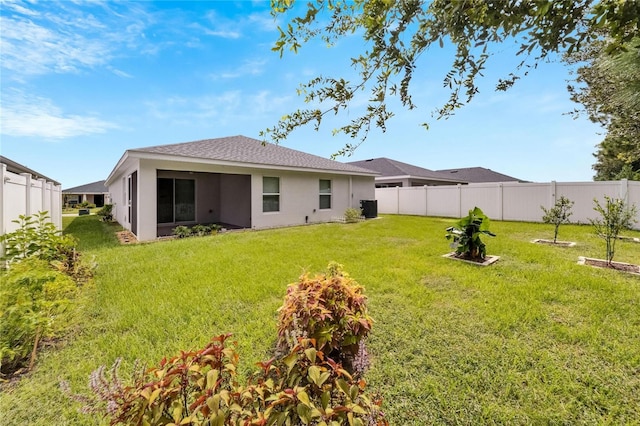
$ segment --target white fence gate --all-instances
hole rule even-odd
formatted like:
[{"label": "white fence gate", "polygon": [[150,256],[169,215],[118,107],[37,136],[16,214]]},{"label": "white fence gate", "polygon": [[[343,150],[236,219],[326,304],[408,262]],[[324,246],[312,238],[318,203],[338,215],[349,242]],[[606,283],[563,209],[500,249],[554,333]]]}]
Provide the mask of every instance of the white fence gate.
[{"label": "white fence gate", "polygon": [[480,207],[489,218],[498,220],[542,222],[543,213],[540,207],[551,208],[560,197],[564,196],[574,202],[571,219],[572,223],[589,223],[589,218],[595,218],[599,215],[593,210],[595,198],[602,202],[605,196],[624,199],[630,205],[635,204],[638,210],[634,227],[640,230],[640,182],[624,180],[619,181],[574,182],[524,183],[509,182],[501,183],[481,183],[465,185],[377,188],[375,192],[379,213],[450,217],[460,218],[476,206]]},{"label": "white fence gate", "polygon": [[1,164],[0,175],[0,235],[12,232],[18,228],[18,224],[11,222],[18,219],[19,215],[32,215],[42,211],[48,211],[51,221],[58,229],[62,229],[62,193],[61,186],[42,179],[33,179],[30,173],[17,174],[7,171],[6,164]]}]

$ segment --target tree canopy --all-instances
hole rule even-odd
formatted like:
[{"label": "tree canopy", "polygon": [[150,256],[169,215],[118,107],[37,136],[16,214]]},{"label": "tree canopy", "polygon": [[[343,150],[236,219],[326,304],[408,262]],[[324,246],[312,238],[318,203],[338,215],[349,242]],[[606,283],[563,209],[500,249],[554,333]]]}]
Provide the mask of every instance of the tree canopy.
[{"label": "tree canopy", "polygon": [[[576,72],[575,85],[567,86],[573,100],[581,104],[591,120],[602,125],[606,132],[604,139],[598,146],[595,156],[597,160],[593,167],[596,172],[595,180],[607,180],[625,178],[640,181],[640,57],[639,52],[640,38],[635,38],[629,42],[626,50],[614,56],[605,53],[606,42],[600,39],[582,52],[571,54],[566,58],[569,63],[579,63],[583,64]],[[581,113],[579,109],[574,113]]]},{"label": "tree canopy", "polygon": [[358,77],[352,81],[340,76],[318,76],[300,86],[299,92],[310,107],[287,114],[274,126],[263,131],[262,136],[276,142],[284,141],[295,128],[310,124],[317,130],[326,114],[337,114],[346,109],[357,95],[365,94],[369,99],[364,113],[333,130],[334,134],[345,133],[358,141],[347,145],[335,155],[350,154],[365,139],[373,125],[385,132],[387,121],[394,115],[388,106],[392,99],[399,99],[404,108],[415,109],[411,94],[411,83],[420,57],[428,57],[428,47],[449,44],[455,47],[455,56],[442,82],[450,94],[445,104],[439,106],[431,116],[437,119],[449,117],[478,93],[477,79],[485,68],[492,47],[507,41],[515,41],[521,46],[517,53],[521,59],[518,66],[496,82],[496,90],[507,90],[532,67],[553,53],[575,52],[595,41],[603,31],[608,36],[604,50],[608,55],[621,52],[633,37],[640,35],[640,2],[619,0],[403,0],[310,1],[303,7],[294,7],[294,0],[272,0],[272,15],[285,20],[273,50],[283,55],[289,50],[296,52],[312,40],[317,39],[331,46],[346,36],[361,35],[365,46],[350,59]]}]

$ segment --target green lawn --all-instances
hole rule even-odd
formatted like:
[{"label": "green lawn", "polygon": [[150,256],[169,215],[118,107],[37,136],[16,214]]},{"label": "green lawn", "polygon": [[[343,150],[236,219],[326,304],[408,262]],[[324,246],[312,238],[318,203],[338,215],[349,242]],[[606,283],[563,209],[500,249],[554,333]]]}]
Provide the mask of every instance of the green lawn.
[{"label": "green lawn", "polygon": [[[213,335],[231,331],[239,344],[243,373],[253,371],[255,362],[270,357],[276,334],[276,310],[282,302],[287,284],[296,280],[303,271],[319,272],[332,260],[342,263],[346,271],[366,288],[370,310],[375,322],[369,345],[373,365],[366,377],[372,390],[377,388],[384,398],[383,410],[394,425],[459,424],[637,424],[640,414],[640,277],[575,264],[579,255],[603,258],[605,242],[595,237],[590,226],[561,226],[559,239],[579,242],[575,248],[563,248],[532,244],[531,239],[553,237],[550,225],[493,221],[492,230],[499,236],[485,239],[489,253],[503,258],[488,269],[440,257],[449,250],[444,231],[455,220],[405,216],[388,216],[355,224],[327,224],[274,230],[225,233],[215,236],[120,246],[113,235],[114,227],[93,216],[65,218],[66,232],[78,236],[85,257],[98,263],[95,284],[84,289],[77,323],[66,340],[40,354],[35,371],[15,385],[0,390],[0,408],[4,424],[55,425],[98,424],[98,420],[76,413],[77,406],[60,394],[58,380],[68,379],[75,391],[87,391],[87,375],[101,364],[111,365],[117,357],[123,357],[125,370],[137,357],[152,364],[181,350],[203,346]],[[640,243],[619,241],[615,260],[640,263]],[[639,238],[640,231],[626,233]]]}]

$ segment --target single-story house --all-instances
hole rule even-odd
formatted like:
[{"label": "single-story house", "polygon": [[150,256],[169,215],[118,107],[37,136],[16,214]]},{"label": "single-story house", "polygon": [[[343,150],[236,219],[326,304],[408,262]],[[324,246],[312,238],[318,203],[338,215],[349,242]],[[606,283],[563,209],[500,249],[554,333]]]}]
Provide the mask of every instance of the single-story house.
[{"label": "single-story house", "polygon": [[452,178],[460,179],[469,183],[500,182],[527,182],[527,181],[493,171],[489,169],[481,167],[471,167],[469,168],[445,169],[441,170],[437,170],[438,173],[450,176]]},{"label": "single-story house", "polygon": [[160,236],[169,235],[177,225],[211,224],[215,223],[230,227],[261,229],[332,221],[335,216],[342,216],[346,208],[359,207],[361,200],[374,200],[376,172],[243,136],[234,136],[127,150],[105,181],[114,207],[114,218],[141,241],[153,240]]},{"label": "single-story house", "polygon": [[378,188],[391,187],[399,187],[447,185],[454,185],[467,182],[456,176],[452,176],[442,173],[383,157],[346,163],[374,171],[379,174],[375,179],[375,186]]},{"label": "single-story house", "polygon": [[527,182],[522,180],[481,167],[461,168],[456,169],[432,170],[383,157],[346,163],[371,170],[379,173],[375,180],[377,188],[392,187],[430,186],[493,182]]},{"label": "single-story house", "polygon": [[64,204],[69,206],[70,205],[86,202],[97,205],[95,207],[101,207],[110,202],[108,189],[105,185],[105,180],[99,181],[67,189],[62,191]]}]

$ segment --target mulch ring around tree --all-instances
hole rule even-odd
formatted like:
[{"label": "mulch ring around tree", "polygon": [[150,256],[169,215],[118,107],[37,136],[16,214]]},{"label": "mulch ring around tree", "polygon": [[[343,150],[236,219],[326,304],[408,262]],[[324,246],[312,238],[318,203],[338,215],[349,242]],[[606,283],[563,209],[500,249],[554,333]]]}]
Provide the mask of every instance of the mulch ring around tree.
[{"label": "mulch ring around tree", "polygon": [[116,235],[121,245],[122,244],[127,244],[138,243],[137,239],[134,234],[127,230],[123,230],[125,231],[120,231],[116,233]]},{"label": "mulch ring around tree", "polygon": [[532,243],[549,245],[561,247],[572,247],[576,245],[576,243],[574,242],[562,241],[556,241],[544,239],[535,239],[531,241]]},{"label": "mulch ring around tree", "polygon": [[496,262],[500,259],[500,256],[492,256],[488,255],[483,259],[470,258],[458,255],[454,252],[446,254],[443,257],[468,263],[473,264],[480,266],[488,266]]},{"label": "mulch ring around tree", "polygon": [[631,264],[622,262],[617,262],[613,261],[609,264],[605,261],[607,260],[582,257],[579,258],[578,264],[583,265],[588,265],[593,267],[607,269],[611,269],[628,273],[640,276],[640,265]]},{"label": "mulch ring around tree", "polygon": [[640,238],[623,236],[618,236],[617,238],[620,240],[631,242],[640,243]]}]

